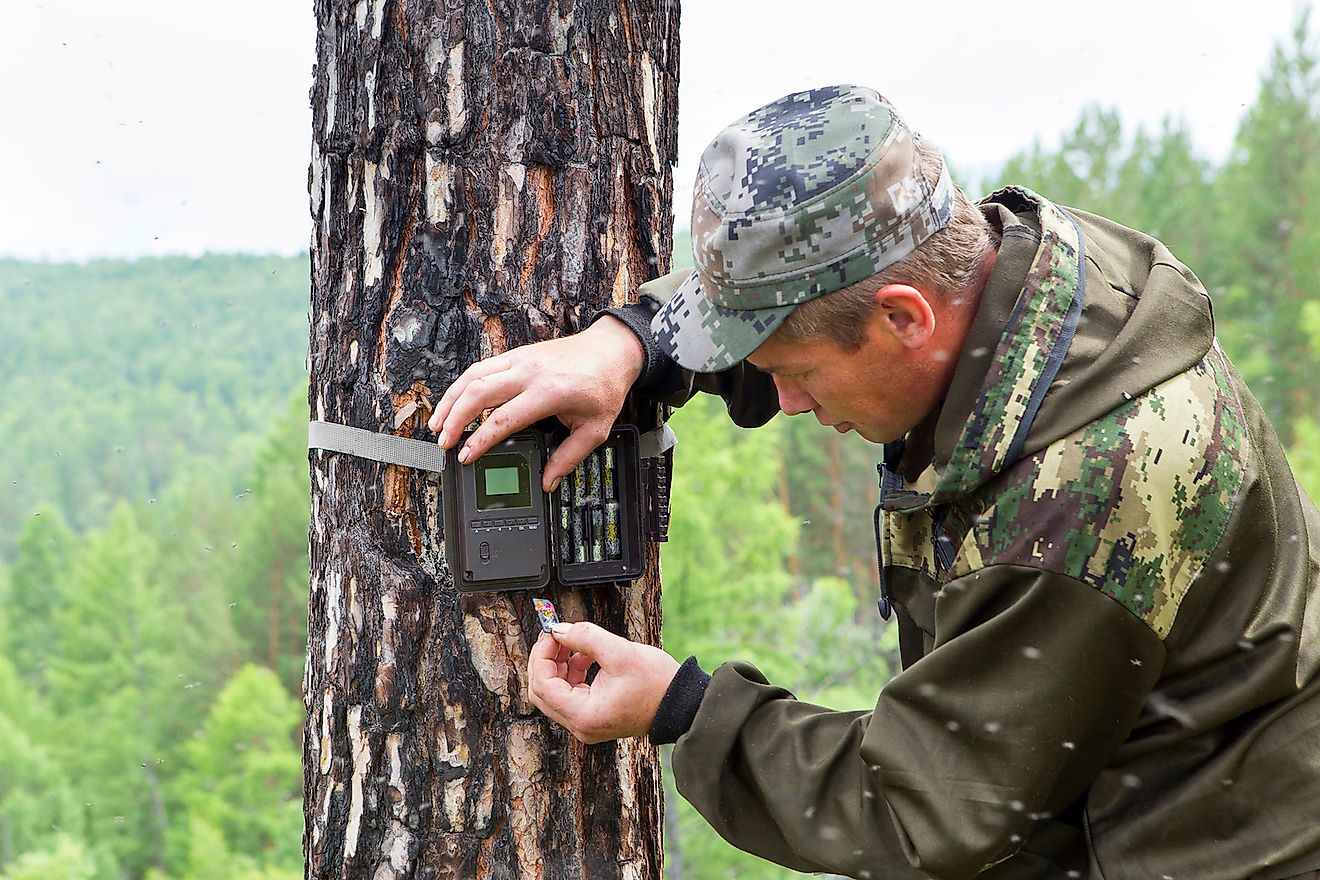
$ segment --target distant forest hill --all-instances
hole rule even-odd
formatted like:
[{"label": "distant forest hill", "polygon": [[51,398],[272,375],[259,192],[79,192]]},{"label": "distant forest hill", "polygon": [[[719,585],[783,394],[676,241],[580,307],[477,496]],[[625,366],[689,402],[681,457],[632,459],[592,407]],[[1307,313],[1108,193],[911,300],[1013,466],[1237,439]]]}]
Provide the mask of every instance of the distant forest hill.
[{"label": "distant forest hill", "polygon": [[273,421],[287,412],[290,396],[302,393],[307,339],[308,270],[306,257],[207,256],[59,264],[0,261],[0,296],[5,317],[0,327],[0,431],[4,450],[0,464],[0,559],[12,553],[14,537],[38,504],[51,503],[79,530],[103,523],[115,501],[150,502],[172,479],[191,468],[206,468],[219,479],[236,479]]}]

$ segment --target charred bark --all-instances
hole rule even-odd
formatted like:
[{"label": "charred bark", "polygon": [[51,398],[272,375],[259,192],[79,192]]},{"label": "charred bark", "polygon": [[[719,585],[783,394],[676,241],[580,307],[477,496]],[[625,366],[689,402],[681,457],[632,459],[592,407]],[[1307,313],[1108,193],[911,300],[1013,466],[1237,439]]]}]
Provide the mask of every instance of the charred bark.
[{"label": "charred bark", "polygon": [[[629,300],[639,283],[666,269],[671,248],[671,168],[676,136],[678,4],[674,2],[395,0],[317,1],[317,63],[312,94],[314,135],[309,180],[313,221],[309,406],[314,418],[422,439],[433,401],[469,363],[507,348],[577,331],[601,307]],[[661,875],[662,792],[655,748],[636,740],[584,748],[528,704],[524,665],[539,628],[527,594],[457,595],[444,562],[438,476],[317,451],[311,457],[313,499],[304,775],[307,876],[311,878],[652,878]],[[623,589],[549,590],[565,619],[588,619],[636,640],[659,643],[659,588],[653,551],[648,577]]]}]

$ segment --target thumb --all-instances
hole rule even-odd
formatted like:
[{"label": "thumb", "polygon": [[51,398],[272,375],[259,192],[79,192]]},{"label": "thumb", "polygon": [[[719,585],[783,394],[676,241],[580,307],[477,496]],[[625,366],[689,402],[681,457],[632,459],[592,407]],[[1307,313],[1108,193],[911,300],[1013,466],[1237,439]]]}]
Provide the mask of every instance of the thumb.
[{"label": "thumb", "polygon": [[604,667],[619,656],[623,648],[629,644],[627,640],[604,629],[590,622],[558,623],[552,630],[555,639],[562,645],[573,651],[591,656]]}]

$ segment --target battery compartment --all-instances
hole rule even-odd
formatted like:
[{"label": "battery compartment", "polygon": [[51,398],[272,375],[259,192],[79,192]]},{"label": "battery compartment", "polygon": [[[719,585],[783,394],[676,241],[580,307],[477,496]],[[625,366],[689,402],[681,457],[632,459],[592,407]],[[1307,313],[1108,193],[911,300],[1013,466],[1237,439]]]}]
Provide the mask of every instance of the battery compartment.
[{"label": "battery compartment", "polygon": [[605,441],[564,478],[550,498],[551,549],[561,583],[575,584],[617,580],[633,580],[641,575],[644,565],[641,532],[641,486],[638,432],[634,426],[614,427]]}]

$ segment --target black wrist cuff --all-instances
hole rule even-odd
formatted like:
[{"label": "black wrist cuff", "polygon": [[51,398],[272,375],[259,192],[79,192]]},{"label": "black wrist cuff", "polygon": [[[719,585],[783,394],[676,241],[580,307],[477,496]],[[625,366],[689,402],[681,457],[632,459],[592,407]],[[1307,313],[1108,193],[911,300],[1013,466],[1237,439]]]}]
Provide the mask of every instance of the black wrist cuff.
[{"label": "black wrist cuff", "polygon": [[671,682],[659,706],[649,733],[650,740],[657,745],[673,743],[690,728],[700,706],[711,677],[702,670],[694,656],[689,656],[681,666]]},{"label": "black wrist cuff", "polygon": [[659,309],[659,304],[652,300],[644,298],[637,303],[602,310],[594,314],[588,323],[593,323],[604,315],[609,315],[620,321],[632,331],[640,343],[644,358],[642,370],[634,386],[639,393],[649,396],[648,392],[671,371],[676,368],[658,347],[651,329],[651,320]]}]

